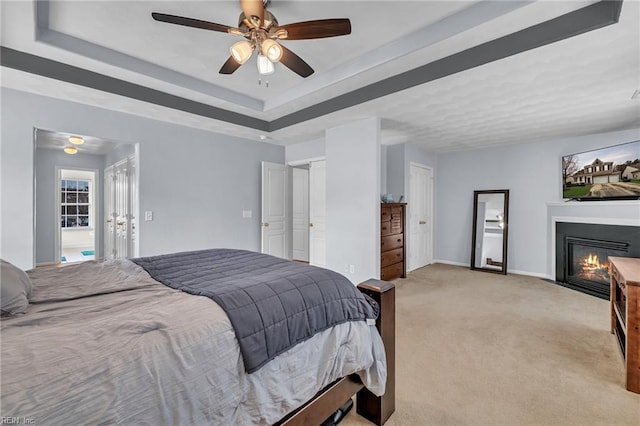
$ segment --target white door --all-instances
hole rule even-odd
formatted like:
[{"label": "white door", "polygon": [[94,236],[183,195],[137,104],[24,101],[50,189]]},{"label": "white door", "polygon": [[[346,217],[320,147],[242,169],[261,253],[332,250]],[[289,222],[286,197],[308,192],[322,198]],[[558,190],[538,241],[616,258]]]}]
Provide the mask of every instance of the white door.
[{"label": "white door", "polygon": [[292,168],[292,254],[293,259],[308,262],[309,260],[309,170],[300,168]]},{"label": "white door", "polygon": [[115,165],[115,231],[116,235],[115,248],[117,258],[125,258],[129,256],[129,225],[129,210],[130,202],[129,173],[128,160],[124,160]]},{"label": "white door", "polygon": [[105,197],[104,201],[105,215],[105,258],[125,258],[137,256],[136,235],[136,220],[135,213],[137,205],[137,183],[135,165],[135,154],[118,162],[104,170],[104,191]]},{"label": "white door", "polygon": [[309,214],[310,218],[309,223],[309,245],[310,265],[326,267],[326,227],[326,162],[323,160],[311,162],[309,166]]},{"label": "white door", "polygon": [[116,239],[115,232],[115,175],[114,166],[108,166],[104,172],[104,196],[105,238],[104,257],[107,259],[111,259],[116,256],[115,243]]},{"label": "white door", "polygon": [[266,162],[262,162],[262,215],[261,252],[283,258],[287,258],[286,209],[286,169],[285,165]]},{"label": "white door", "polygon": [[410,196],[408,204],[410,236],[408,245],[409,253],[409,259],[408,270],[414,270],[429,264],[433,262],[433,255],[432,251],[433,244],[432,240],[433,230],[433,172],[431,168],[426,167],[415,164],[410,164]]},{"label": "white door", "polygon": [[128,220],[129,224],[128,233],[128,257],[133,257],[138,256],[137,243],[137,219],[135,215],[137,211],[137,199],[138,195],[137,186],[137,177],[136,158],[134,154],[128,158],[128,177],[129,193]]}]

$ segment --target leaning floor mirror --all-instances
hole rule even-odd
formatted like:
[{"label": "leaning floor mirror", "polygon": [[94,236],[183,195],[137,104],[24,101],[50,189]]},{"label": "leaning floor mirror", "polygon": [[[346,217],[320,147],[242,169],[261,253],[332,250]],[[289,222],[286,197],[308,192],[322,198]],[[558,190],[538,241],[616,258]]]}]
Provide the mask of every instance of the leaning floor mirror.
[{"label": "leaning floor mirror", "polygon": [[503,274],[507,274],[507,246],[508,224],[509,190],[483,190],[474,192],[474,205],[471,262],[471,269]]}]

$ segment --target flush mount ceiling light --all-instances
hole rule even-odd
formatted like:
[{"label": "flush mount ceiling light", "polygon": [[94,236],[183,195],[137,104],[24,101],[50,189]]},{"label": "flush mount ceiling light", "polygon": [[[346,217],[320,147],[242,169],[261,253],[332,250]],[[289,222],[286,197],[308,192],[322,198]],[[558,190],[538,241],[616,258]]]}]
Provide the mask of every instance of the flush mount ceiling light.
[{"label": "flush mount ceiling light", "polygon": [[68,139],[70,143],[74,144],[75,145],[80,145],[84,143],[84,139],[82,137],[78,136],[70,136]]},{"label": "flush mount ceiling light", "polygon": [[70,154],[72,155],[77,153],[78,151],[78,149],[74,146],[68,146],[63,149],[65,153]]},{"label": "flush mount ceiling light", "polygon": [[[230,50],[231,55],[219,70],[220,74],[232,74],[249,59],[254,48],[259,53],[258,60],[259,69],[267,71],[272,70],[274,62],[279,62],[297,74],[305,78],[313,74],[314,70],[301,58],[295,53],[278,43],[279,40],[309,40],[347,35],[351,33],[351,24],[349,18],[311,20],[283,25],[279,25],[274,15],[265,8],[270,3],[266,0],[240,0],[241,13],[239,17],[237,27],[233,27],[203,20],[154,12],[151,14],[154,20],[161,22],[225,33],[246,38],[244,40],[234,44]],[[270,61],[270,65],[266,64],[264,60]]]}]

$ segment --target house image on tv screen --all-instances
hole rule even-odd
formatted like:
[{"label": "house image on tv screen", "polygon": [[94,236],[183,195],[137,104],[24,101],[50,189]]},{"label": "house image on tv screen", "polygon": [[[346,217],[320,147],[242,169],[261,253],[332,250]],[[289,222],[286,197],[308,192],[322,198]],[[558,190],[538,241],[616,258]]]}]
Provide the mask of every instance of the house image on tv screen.
[{"label": "house image on tv screen", "polygon": [[590,199],[633,198],[640,198],[640,141],[634,142],[582,153],[563,156],[562,161],[563,183],[563,198]]}]

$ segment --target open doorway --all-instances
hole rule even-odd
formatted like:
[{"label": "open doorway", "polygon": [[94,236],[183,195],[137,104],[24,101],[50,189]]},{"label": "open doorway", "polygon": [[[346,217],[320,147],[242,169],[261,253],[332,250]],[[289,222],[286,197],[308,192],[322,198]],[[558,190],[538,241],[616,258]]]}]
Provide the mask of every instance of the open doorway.
[{"label": "open doorway", "polygon": [[57,203],[61,207],[57,210],[59,226],[57,232],[57,250],[61,263],[77,262],[95,259],[95,251],[97,244],[97,234],[96,229],[99,225],[96,213],[96,194],[98,187],[98,171],[77,169],[57,168],[57,186],[59,190],[57,196]]},{"label": "open doorway", "polygon": [[[106,225],[105,204],[105,168],[124,159],[131,165],[128,169],[133,169],[137,166],[138,150],[136,143],[110,141],[97,137],[34,128],[35,187],[34,242],[36,266],[45,266],[105,258],[105,229]],[[138,232],[134,232],[138,206],[137,173],[128,172],[133,189],[129,191],[129,208],[126,213],[128,227],[126,237],[131,239],[124,257],[136,256]]]}]

